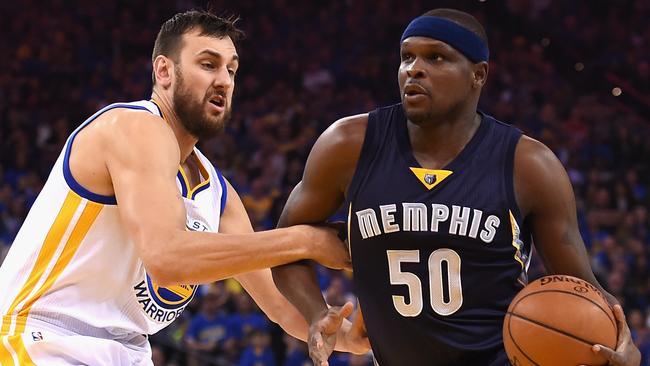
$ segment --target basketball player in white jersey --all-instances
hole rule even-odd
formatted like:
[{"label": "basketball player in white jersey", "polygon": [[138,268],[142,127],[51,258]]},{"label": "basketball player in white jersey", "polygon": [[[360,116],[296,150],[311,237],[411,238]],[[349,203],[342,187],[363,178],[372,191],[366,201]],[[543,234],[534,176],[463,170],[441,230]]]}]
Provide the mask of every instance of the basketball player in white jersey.
[{"label": "basketball player in white jersey", "polygon": [[[275,289],[268,267],[310,258],[332,268],[349,268],[347,251],[332,230],[305,225],[254,233],[238,194],[194,145],[200,140],[221,130],[230,113],[235,77],[239,62],[234,42],[242,35],[233,22],[204,12],[192,11],[175,15],[162,26],[153,49],[153,100],[109,105],[88,119],[70,137],[15,240],[0,270],[0,365],[152,365],[147,335],[157,332],[179,316],[196,291],[197,285],[235,276],[272,321],[278,322],[288,333],[305,340],[308,327],[296,309]],[[361,354],[369,348],[354,324],[346,323],[340,335],[341,349]]]}]

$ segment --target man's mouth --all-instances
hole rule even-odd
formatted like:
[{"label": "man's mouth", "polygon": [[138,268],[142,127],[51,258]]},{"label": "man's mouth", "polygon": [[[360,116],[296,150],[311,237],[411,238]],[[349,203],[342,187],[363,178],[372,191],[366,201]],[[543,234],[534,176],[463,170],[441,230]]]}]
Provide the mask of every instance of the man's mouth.
[{"label": "man's mouth", "polygon": [[224,96],[220,95],[215,95],[209,99],[209,102],[219,108],[221,108],[225,107],[225,103],[226,101]]},{"label": "man's mouth", "polygon": [[423,94],[425,95],[428,94],[426,90],[421,86],[418,84],[407,84],[404,89],[404,92],[405,96],[413,96]]}]

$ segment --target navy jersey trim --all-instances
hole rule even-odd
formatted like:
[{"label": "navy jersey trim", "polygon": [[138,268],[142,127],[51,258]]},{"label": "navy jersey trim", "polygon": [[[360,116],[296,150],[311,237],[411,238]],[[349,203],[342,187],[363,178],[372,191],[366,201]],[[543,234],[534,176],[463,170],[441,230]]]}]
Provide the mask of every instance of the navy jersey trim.
[{"label": "navy jersey trim", "polygon": [[152,99],[150,100],[149,100],[156,108],[158,112],[160,117],[164,119],[164,115],[163,115],[162,111],[156,102]]},{"label": "navy jersey trim", "polygon": [[69,159],[73,142],[77,134],[96,119],[104,113],[115,108],[122,108],[147,111],[147,112],[151,113],[151,111],[145,107],[131,104],[117,103],[108,106],[100,110],[90,117],[75,130],[70,137],[66,145],[63,164],[63,172],[64,178],[70,189],[80,196],[94,202],[107,205],[116,205],[117,201],[115,196],[109,196],[97,194],[90,191],[79,184],[72,174],[69,165]]},{"label": "navy jersey trim", "polygon": [[516,220],[520,220],[522,216],[516,197],[514,182],[514,164],[516,148],[522,135],[521,130],[512,128],[515,129],[510,134],[506,153],[506,157],[504,173],[505,175],[504,179],[506,191],[506,196],[510,202],[511,208]]},{"label": "navy jersey trim", "polygon": [[[456,157],[449,163],[442,167],[436,167],[435,169],[449,170],[453,171],[458,165],[462,165],[472,154],[477,148],[489,130],[490,124],[486,119],[490,118],[480,111],[476,111],[481,117],[480,123],[474,134]],[[401,154],[406,161],[407,165],[418,168],[423,168],[414,156],[413,154],[411,142],[409,136],[406,117],[403,121],[397,122],[397,139]],[[403,110],[400,105],[400,111],[404,111]],[[453,179],[453,175],[449,178]]]},{"label": "navy jersey trim", "polygon": [[186,197],[188,193],[188,188],[182,175],[180,171],[178,171],[177,174],[177,178],[180,184],[181,188],[181,193],[182,197]]},{"label": "navy jersey trim", "polygon": [[377,110],[368,113],[366,131],[365,130],[364,140],[356,166],[355,171],[349,184],[346,194],[346,202],[352,202],[356,196],[357,192],[366,176],[366,172],[372,164],[375,156],[374,152],[377,148],[374,142],[376,134],[377,116],[376,118]]}]

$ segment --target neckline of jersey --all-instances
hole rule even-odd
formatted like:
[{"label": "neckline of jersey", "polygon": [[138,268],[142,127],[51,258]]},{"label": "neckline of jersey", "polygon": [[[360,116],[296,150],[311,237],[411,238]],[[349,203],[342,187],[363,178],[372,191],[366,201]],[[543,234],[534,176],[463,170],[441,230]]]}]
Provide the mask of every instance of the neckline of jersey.
[{"label": "neckline of jersey", "polygon": [[[468,159],[476,149],[487,132],[489,123],[488,122],[488,117],[482,112],[477,109],[477,113],[480,115],[481,119],[479,126],[472,137],[455,158],[444,166],[435,169],[442,170],[447,170],[454,171]],[[406,116],[402,108],[400,108],[404,118],[397,120],[397,137],[398,145],[406,162],[410,167],[423,168],[413,154],[411,142],[408,133]]]}]

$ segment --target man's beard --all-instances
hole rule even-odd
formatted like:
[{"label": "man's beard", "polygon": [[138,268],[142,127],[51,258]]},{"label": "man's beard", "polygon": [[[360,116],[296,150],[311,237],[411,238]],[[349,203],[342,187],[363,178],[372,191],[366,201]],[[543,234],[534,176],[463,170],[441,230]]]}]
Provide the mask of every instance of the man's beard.
[{"label": "man's beard", "polygon": [[226,122],[230,119],[231,111],[230,106],[226,105],[224,110],[221,116],[212,117],[207,115],[204,107],[208,100],[213,95],[207,95],[205,100],[198,102],[193,98],[190,90],[186,88],[184,82],[180,68],[176,67],[177,86],[173,92],[173,104],[175,112],[184,128],[193,136],[200,140],[207,139],[213,137],[223,130]]}]

